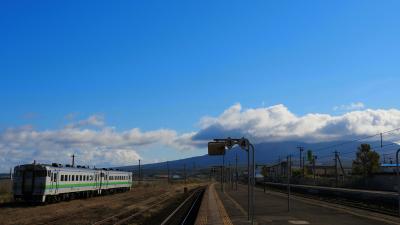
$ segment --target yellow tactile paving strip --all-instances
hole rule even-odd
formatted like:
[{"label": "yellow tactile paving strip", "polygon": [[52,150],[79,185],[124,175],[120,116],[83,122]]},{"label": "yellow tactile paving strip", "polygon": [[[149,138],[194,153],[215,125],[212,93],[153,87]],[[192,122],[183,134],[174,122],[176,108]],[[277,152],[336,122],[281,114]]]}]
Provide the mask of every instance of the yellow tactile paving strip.
[{"label": "yellow tactile paving strip", "polygon": [[215,197],[216,200],[218,205],[220,216],[221,216],[223,220],[223,224],[226,225],[233,225],[225,209],[225,208],[222,203],[218,195],[215,190],[214,186],[213,185],[213,190]]},{"label": "yellow tactile paving strip", "polygon": [[208,214],[208,198],[209,188],[208,186],[203,196],[202,202],[195,222],[195,225],[207,225],[208,219],[207,212]]},{"label": "yellow tactile paving strip", "polygon": [[214,184],[211,184],[207,189],[203,198],[199,213],[195,223],[195,225],[233,225],[216,191],[215,192]]}]

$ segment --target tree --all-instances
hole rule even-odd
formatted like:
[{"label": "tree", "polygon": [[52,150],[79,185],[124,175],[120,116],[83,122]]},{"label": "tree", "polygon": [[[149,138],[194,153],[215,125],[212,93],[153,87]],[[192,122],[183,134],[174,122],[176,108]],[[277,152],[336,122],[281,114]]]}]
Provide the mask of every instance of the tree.
[{"label": "tree", "polygon": [[353,159],[352,168],[354,174],[361,174],[364,176],[371,176],[373,173],[378,172],[379,168],[379,161],[380,157],[378,153],[372,150],[370,145],[368,144],[361,144],[358,148],[358,150],[356,154],[356,158],[354,161]]}]

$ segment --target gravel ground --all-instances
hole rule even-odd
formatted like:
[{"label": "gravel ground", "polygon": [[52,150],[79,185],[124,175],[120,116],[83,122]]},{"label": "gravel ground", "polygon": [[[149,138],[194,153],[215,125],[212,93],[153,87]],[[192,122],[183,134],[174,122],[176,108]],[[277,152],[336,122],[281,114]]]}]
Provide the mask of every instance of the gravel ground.
[{"label": "gravel ground", "polygon": [[[111,195],[94,197],[94,198],[72,200],[67,202],[63,202],[51,204],[33,206],[19,203],[0,204],[0,224],[16,224],[20,225],[27,224],[80,224],[91,224],[95,222],[111,216],[119,212],[123,211],[139,209],[147,202],[151,201],[152,199],[157,200],[161,195],[166,194],[172,199],[183,192],[183,184],[178,184],[174,185],[159,184],[155,185],[144,185],[133,188],[128,192]],[[197,184],[190,184],[193,186],[197,186]]]}]

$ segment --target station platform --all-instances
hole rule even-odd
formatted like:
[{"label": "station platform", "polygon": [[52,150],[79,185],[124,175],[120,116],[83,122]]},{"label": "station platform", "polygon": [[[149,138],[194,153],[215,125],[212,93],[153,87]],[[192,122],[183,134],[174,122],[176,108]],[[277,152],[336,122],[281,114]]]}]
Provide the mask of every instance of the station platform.
[{"label": "station platform", "polygon": [[215,184],[213,183],[208,186],[205,192],[195,224],[196,225],[233,225],[233,224],[228,215],[223,204],[220,199],[215,189]]},{"label": "station platform", "polygon": [[[269,191],[264,192],[263,189],[255,188],[255,208],[254,212],[255,218],[253,224],[262,225],[280,225],[303,224],[334,225],[352,225],[356,224],[369,225],[377,225],[400,224],[400,219],[396,217],[385,215],[364,210],[347,207],[321,201],[309,199],[297,196],[291,196],[290,203],[290,209],[288,212],[287,197],[284,193]],[[232,185],[225,185],[224,191],[222,192],[218,183],[209,185],[203,198],[202,204],[195,225],[232,225],[247,225],[252,223],[248,221],[247,210],[247,186],[243,185],[238,185],[237,191]]]}]

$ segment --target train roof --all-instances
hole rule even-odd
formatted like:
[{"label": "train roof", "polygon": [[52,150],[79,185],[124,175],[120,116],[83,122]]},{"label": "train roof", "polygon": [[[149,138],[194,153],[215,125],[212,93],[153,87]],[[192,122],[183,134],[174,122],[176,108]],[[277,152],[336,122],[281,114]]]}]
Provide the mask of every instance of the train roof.
[{"label": "train roof", "polygon": [[87,166],[79,166],[73,167],[69,165],[55,164],[57,163],[49,164],[37,164],[31,163],[33,164],[24,164],[16,166],[17,167],[34,167],[34,166],[38,167],[42,167],[56,169],[70,170],[77,171],[105,171],[120,172],[124,173],[129,172],[116,169],[104,168],[91,168]]}]

